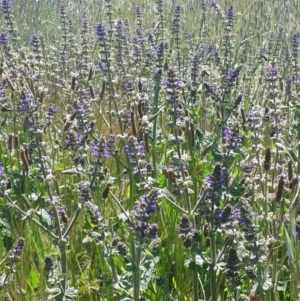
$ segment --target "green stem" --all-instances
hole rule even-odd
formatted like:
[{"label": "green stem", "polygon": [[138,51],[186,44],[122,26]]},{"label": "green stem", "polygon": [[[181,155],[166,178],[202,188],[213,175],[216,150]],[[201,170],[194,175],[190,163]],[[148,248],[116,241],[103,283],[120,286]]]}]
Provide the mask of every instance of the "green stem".
[{"label": "green stem", "polygon": [[52,238],[56,239],[60,238],[59,237],[49,230],[47,228],[34,218],[30,217],[27,213],[17,206],[13,200],[7,195],[5,195],[9,202],[23,217],[28,216],[29,219],[44,231],[49,234]]},{"label": "green stem", "polygon": [[272,295],[272,300],[273,300],[277,299],[275,297],[276,287],[277,287],[276,283],[277,267],[277,262],[278,254],[276,250],[275,251],[273,255],[273,259],[272,276],[272,282],[273,286]]},{"label": "green stem", "polygon": [[179,211],[183,213],[184,214],[188,214],[188,211],[187,211],[181,207],[177,204],[176,205],[176,200],[174,200],[174,201],[169,198],[173,196],[170,195],[170,193],[167,197],[165,193],[164,196],[169,203],[175,208]]},{"label": "green stem", "polygon": [[[59,216],[57,211],[56,204],[52,195],[52,194],[49,183],[46,176],[46,170],[43,161],[41,146],[38,137],[36,139],[39,158],[41,159],[41,169],[44,179],[49,198],[50,198],[55,221],[56,229],[58,233],[59,241],[59,247],[61,255],[61,271],[63,278],[61,284],[62,295],[63,294],[64,294],[66,290],[67,265],[66,246],[66,241],[64,235],[63,237],[62,228],[60,222]],[[75,222],[75,220],[72,224],[72,226]],[[68,229],[71,230],[70,226]]]},{"label": "green stem", "polygon": [[141,251],[141,247],[139,246],[135,246],[135,256],[134,260],[135,268],[134,266],[133,284],[133,301],[139,301],[140,299],[140,267]]},{"label": "green stem", "polygon": [[77,218],[78,218],[80,213],[82,209],[82,203],[81,206],[77,208],[77,209],[68,227],[64,233],[63,234],[63,239],[65,239],[69,233],[76,222]]},{"label": "green stem", "polygon": [[62,287],[62,292],[64,296],[66,289],[66,282],[67,264],[66,247],[66,240],[64,239],[60,239],[59,242],[59,247],[61,255],[61,267],[62,279],[61,283]]},{"label": "green stem", "polygon": [[211,257],[210,276],[210,283],[211,295],[212,301],[217,301],[217,293],[216,280],[215,267],[216,261],[215,257],[216,253],[216,247],[215,234],[212,234],[211,237]]},{"label": "green stem", "polygon": [[[199,292],[198,279],[198,275],[197,270],[193,270],[193,299],[194,301],[198,301],[199,299]],[[193,260],[196,264],[196,254],[193,254]]]},{"label": "green stem", "polygon": [[129,217],[125,209],[122,205],[121,203],[114,195],[110,190],[109,193],[113,198],[116,202],[120,208],[123,214],[125,214],[128,219],[129,219]]},{"label": "green stem", "polygon": [[266,176],[264,188],[264,194],[265,192],[264,199],[264,209],[265,217],[264,215],[265,221],[265,227],[264,231],[265,233],[265,237],[267,240],[269,224],[268,223],[268,193],[267,189],[268,185],[267,186],[268,178],[268,173],[266,170]]},{"label": "green stem", "polygon": [[133,208],[135,202],[134,199],[134,190],[135,184],[134,179],[134,175],[132,171],[130,171],[130,176],[129,174],[130,180],[130,194],[129,207],[132,208]]}]

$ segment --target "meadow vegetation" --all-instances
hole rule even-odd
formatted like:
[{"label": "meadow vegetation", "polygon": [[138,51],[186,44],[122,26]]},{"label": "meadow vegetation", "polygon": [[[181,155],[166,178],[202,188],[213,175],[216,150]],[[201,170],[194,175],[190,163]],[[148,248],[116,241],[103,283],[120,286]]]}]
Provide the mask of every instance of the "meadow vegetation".
[{"label": "meadow vegetation", "polygon": [[47,1],[1,0],[0,53],[0,300],[26,300],[189,301],[259,301],[300,300],[300,206],[299,202],[300,146],[300,76],[299,53],[300,34],[298,29],[299,1],[256,1],[178,0],[124,1],[107,0]]}]

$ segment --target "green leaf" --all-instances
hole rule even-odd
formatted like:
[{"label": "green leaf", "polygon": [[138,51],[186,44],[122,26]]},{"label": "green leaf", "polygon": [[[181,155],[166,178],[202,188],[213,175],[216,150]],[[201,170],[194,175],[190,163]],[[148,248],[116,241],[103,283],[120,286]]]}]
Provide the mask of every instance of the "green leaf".
[{"label": "green leaf", "polygon": [[147,300],[155,301],[156,299],[156,295],[148,289],[146,289],[142,291],[142,293],[143,297],[147,298]]},{"label": "green leaf", "polygon": [[223,157],[220,153],[220,152],[214,149],[212,149],[212,152],[211,152],[215,161],[220,162],[222,161]]},{"label": "green leaf", "polygon": [[284,235],[285,242],[287,249],[288,255],[292,263],[294,262],[294,254],[292,245],[290,237],[288,233],[288,231],[285,227],[285,237]]},{"label": "green leaf", "polygon": [[65,169],[64,164],[62,163],[57,163],[54,168],[55,171],[61,171]]},{"label": "green leaf", "polygon": [[35,270],[35,269],[32,268],[30,273],[29,276],[29,282],[33,289],[37,289],[38,288],[40,283],[39,276]]},{"label": "green leaf", "polygon": [[161,174],[157,176],[158,187],[160,188],[164,188],[166,185],[166,177],[162,174]]}]

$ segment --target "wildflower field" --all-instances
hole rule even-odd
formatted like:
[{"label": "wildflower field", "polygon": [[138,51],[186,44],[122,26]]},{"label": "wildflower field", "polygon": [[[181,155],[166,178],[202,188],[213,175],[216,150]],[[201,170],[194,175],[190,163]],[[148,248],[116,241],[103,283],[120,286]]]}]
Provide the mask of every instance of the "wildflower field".
[{"label": "wildflower field", "polygon": [[67,1],[1,0],[0,5],[0,295],[0,300],[165,301],[277,301],[300,300],[300,185],[300,55],[299,4],[297,0],[283,1],[172,0],[85,0]]}]

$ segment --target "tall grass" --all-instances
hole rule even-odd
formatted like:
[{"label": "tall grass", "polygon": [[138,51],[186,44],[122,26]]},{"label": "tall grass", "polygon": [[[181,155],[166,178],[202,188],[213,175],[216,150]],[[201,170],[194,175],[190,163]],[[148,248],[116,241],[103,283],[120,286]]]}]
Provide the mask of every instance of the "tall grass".
[{"label": "tall grass", "polygon": [[227,1],[71,1],[4,1],[1,6],[0,103],[1,107],[0,158],[1,254],[0,293],[3,300],[232,300],[296,300],[300,299],[299,268],[300,209],[299,200],[300,147],[299,64],[299,34],[296,27],[299,7],[297,1],[239,1],[231,4]]}]

